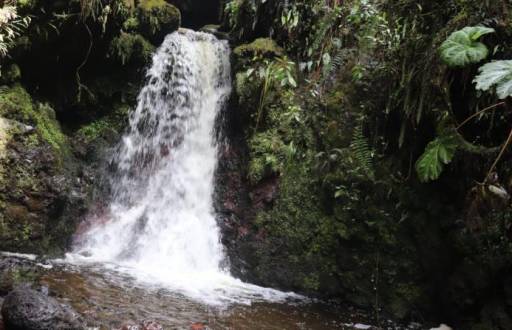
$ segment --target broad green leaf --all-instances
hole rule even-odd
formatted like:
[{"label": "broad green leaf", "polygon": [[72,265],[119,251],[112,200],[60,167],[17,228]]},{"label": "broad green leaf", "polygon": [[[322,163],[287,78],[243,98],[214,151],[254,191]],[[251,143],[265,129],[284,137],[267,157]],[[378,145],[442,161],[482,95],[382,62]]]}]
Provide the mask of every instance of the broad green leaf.
[{"label": "broad green leaf", "polygon": [[496,31],[492,28],[491,28],[483,26],[477,26],[473,27],[467,27],[461,30],[467,33],[472,41],[476,41],[480,39],[484,35],[493,33]]},{"label": "broad green leaf", "polygon": [[428,144],[423,154],[416,163],[416,168],[420,181],[426,182],[435,180],[439,178],[445,166],[451,162],[459,145],[457,138],[453,135],[445,135],[438,138]]},{"label": "broad green leaf", "polygon": [[473,27],[466,27],[463,29],[452,33],[448,38],[440,47],[441,57],[444,62],[451,67],[462,67],[479,62],[488,57],[489,51],[486,45],[478,41],[483,35],[494,33],[494,29],[481,26],[477,26]]},{"label": "broad green leaf", "polygon": [[503,60],[501,61],[496,61],[488,63],[479,68],[479,74],[473,81],[476,85],[476,89],[484,91],[487,91],[495,87],[498,98],[503,99],[512,96],[512,60]]}]

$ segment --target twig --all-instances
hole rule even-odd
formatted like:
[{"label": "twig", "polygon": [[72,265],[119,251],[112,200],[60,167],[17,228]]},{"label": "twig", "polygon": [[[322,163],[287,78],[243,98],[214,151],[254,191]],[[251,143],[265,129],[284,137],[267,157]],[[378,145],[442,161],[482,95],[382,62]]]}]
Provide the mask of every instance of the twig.
[{"label": "twig", "polygon": [[501,159],[510,143],[512,142],[512,128],[511,130],[508,137],[499,154],[489,171],[486,176],[485,181],[484,179],[484,184],[486,184],[489,179],[491,175],[498,163]]},{"label": "twig", "polygon": [[89,41],[89,46],[87,52],[83,61],[77,68],[76,73],[76,79],[78,86],[78,93],[77,98],[78,102],[80,102],[81,96],[81,92],[82,88],[88,90],[86,86],[81,83],[80,72],[80,71],[86,64],[88,60],[92,50],[93,44],[93,38],[91,30],[85,22],[83,22],[84,27],[85,27],[87,32],[88,32],[90,43]]},{"label": "twig", "polygon": [[484,112],[491,110],[499,106],[504,105],[507,103],[505,102],[500,102],[484,109],[479,111],[476,113],[470,116],[459,125],[458,125],[456,129],[458,130],[474,118],[483,113]]}]

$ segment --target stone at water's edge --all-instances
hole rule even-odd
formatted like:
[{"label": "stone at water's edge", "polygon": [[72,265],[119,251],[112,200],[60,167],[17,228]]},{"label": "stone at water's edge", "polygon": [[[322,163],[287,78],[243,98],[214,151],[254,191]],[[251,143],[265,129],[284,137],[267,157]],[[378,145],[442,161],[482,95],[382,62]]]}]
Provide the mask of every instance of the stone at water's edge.
[{"label": "stone at water's edge", "polygon": [[53,298],[25,286],[26,287],[19,287],[11,292],[6,296],[1,309],[1,313],[6,329],[11,330],[42,330],[46,329],[65,330],[79,330],[86,329],[86,326],[79,315],[69,307],[60,304]]},{"label": "stone at water's edge", "polygon": [[204,324],[200,323],[195,323],[191,325],[190,330],[208,330],[208,329]]},{"label": "stone at water's edge", "polygon": [[155,321],[148,320],[144,320],[146,321],[143,321],[139,324],[128,323],[121,326],[122,327],[118,330],[162,330],[164,329],[162,325]]}]

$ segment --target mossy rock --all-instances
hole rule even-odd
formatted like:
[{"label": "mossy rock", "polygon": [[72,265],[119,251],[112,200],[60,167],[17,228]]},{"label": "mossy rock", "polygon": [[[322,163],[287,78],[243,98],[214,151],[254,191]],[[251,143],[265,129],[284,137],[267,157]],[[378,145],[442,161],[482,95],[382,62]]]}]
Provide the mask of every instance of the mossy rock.
[{"label": "mossy rock", "polygon": [[234,54],[239,57],[251,57],[255,56],[270,57],[275,57],[284,55],[284,51],[273,39],[267,38],[259,38],[248,44],[244,44],[239,46],[234,49]]},{"label": "mossy rock", "polygon": [[113,107],[113,111],[107,116],[98,119],[82,127],[77,131],[76,136],[79,139],[87,143],[91,143],[96,140],[102,138],[109,140],[109,136],[119,136],[126,125],[128,120],[128,115],[131,109],[131,107],[125,104],[115,104]]},{"label": "mossy rock", "polygon": [[49,105],[40,103],[34,105],[31,97],[28,93],[20,84],[16,84],[12,87],[8,88],[4,88],[0,90],[0,116],[20,122],[27,125],[34,126],[36,131],[41,139],[50,144],[60,157],[68,154],[69,150],[66,137],[62,132],[59,124],[56,119],[54,110]]},{"label": "mossy rock", "polygon": [[251,182],[255,184],[266,177],[269,177],[277,174],[281,172],[283,166],[284,150],[284,144],[279,135],[276,131],[269,130],[263,133],[259,133],[253,136],[249,143],[249,147],[251,151],[251,159],[249,163],[248,176]]},{"label": "mossy rock", "polygon": [[131,63],[140,64],[145,64],[149,62],[154,51],[155,47],[141,35],[122,32],[121,35],[113,39],[110,45],[109,54],[110,57],[115,59],[123,65]]},{"label": "mossy rock", "polygon": [[181,13],[176,7],[163,0],[141,0],[137,8],[137,17],[140,25],[139,30],[143,36],[155,44],[159,44],[162,42],[166,35],[175,31],[181,26]]}]

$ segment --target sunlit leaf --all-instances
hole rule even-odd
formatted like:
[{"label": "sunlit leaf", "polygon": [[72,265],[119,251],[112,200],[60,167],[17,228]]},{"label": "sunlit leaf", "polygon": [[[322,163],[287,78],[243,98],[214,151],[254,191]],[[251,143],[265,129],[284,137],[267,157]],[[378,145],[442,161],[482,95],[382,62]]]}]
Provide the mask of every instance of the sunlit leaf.
[{"label": "sunlit leaf", "polygon": [[512,60],[504,60],[500,61],[496,61],[488,63],[479,68],[479,75],[475,77],[474,82],[477,90],[487,91],[493,88],[496,88],[496,92],[499,98],[502,99],[512,96]]}]

